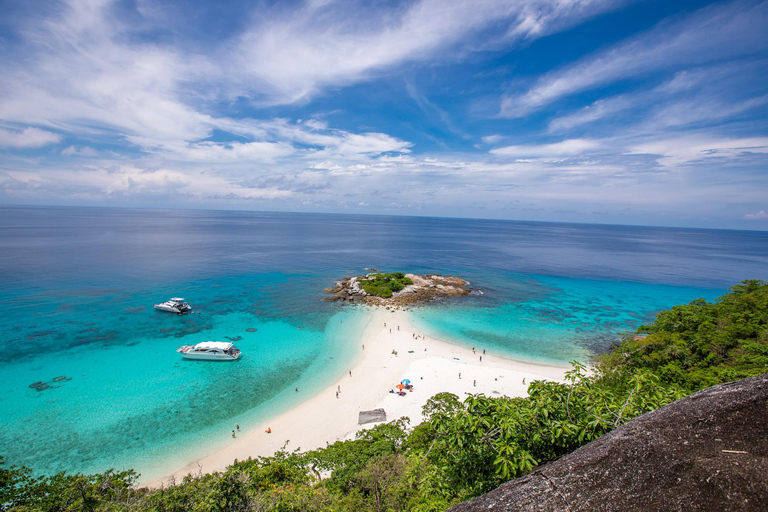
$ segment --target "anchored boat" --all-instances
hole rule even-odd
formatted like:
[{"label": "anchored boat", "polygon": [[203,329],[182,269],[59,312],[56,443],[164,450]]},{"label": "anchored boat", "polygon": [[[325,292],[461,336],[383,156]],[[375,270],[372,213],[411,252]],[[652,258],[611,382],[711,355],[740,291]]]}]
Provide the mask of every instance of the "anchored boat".
[{"label": "anchored boat", "polygon": [[228,361],[232,361],[238,359],[241,353],[232,343],[215,341],[207,341],[193,345],[188,345],[180,347],[177,351],[181,354],[184,359],[195,360]]},{"label": "anchored boat", "polygon": [[183,298],[175,297],[167,301],[160,304],[154,305],[154,308],[158,310],[181,314],[192,310],[191,306],[185,302]]}]

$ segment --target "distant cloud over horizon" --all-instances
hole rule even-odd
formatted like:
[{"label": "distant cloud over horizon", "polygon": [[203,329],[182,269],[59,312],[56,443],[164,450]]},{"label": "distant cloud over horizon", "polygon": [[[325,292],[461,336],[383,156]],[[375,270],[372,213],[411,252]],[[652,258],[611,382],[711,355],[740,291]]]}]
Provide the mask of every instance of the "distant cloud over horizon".
[{"label": "distant cloud over horizon", "polygon": [[380,3],[307,0],[258,4],[236,0],[223,9],[208,2],[88,0],[8,3],[0,29],[0,204],[38,204],[247,209],[426,215],[755,229],[768,204],[768,0],[654,2],[593,0],[427,0]]}]

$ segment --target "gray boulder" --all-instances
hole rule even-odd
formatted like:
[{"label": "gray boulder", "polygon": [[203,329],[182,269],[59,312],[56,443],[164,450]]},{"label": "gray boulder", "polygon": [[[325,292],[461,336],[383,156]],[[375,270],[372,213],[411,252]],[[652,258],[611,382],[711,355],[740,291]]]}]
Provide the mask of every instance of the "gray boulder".
[{"label": "gray boulder", "polygon": [[711,387],[637,418],[583,447],[524,476],[506,483],[495,490],[449,509],[456,512],[519,511],[763,511],[768,510],[768,374]]}]

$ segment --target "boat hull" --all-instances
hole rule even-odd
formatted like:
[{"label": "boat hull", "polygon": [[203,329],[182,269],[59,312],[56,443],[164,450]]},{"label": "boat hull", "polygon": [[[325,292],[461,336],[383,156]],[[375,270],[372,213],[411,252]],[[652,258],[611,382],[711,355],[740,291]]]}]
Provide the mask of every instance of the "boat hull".
[{"label": "boat hull", "polygon": [[191,307],[181,309],[169,306],[163,304],[159,304],[157,305],[153,305],[156,310],[174,313],[180,314],[181,313],[185,313],[189,311],[191,311]]},{"label": "boat hull", "polygon": [[193,360],[216,361],[234,361],[238,359],[241,354],[233,355],[235,356],[224,354],[213,354],[191,353],[181,353],[182,357],[187,360]]}]

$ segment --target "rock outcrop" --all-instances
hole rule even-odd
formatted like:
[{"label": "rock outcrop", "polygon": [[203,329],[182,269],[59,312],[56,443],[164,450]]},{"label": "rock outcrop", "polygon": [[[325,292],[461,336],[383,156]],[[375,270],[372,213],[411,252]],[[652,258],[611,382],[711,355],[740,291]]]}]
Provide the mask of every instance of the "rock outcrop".
[{"label": "rock outcrop", "polygon": [[521,511],[762,511],[768,510],[768,374],[761,376],[711,387],[637,418],[583,447],[524,476],[506,483],[495,490],[449,509],[454,512]]},{"label": "rock outcrop", "polygon": [[389,306],[402,306],[412,304],[425,303],[441,297],[456,296],[474,294],[483,294],[478,290],[471,290],[469,282],[457,277],[432,274],[422,275],[404,274],[414,282],[388,298],[379,297],[368,294],[360,285],[360,281],[368,279],[371,274],[357,277],[347,277],[335,282],[333,288],[327,288],[323,291],[333,294],[323,299],[327,301],[344,301],[355,302],[372,305]]}]

